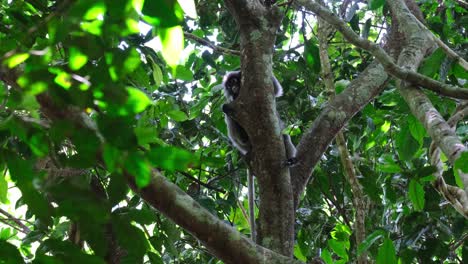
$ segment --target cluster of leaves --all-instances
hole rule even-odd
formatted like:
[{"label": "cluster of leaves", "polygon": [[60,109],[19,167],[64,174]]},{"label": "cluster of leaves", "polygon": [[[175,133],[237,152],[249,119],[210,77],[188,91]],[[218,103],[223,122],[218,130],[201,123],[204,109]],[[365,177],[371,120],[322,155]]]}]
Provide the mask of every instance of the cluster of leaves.
[{"label": "cluster of leaves", "polygon": [[[125,253],[124,263],[139,263],[144,260],[150,263],[216,263],[197,240],[146,204],[129,190],[122,171],[130,171],[139,186],[148,185],[152,168],[159,168],[168,178],[214,214],[247,235],[250,231],[242,210],[248,207],[243,189],[246,184],[245,165],[228,143],[223,115],[219,109],[223,101],[219,85],[221,76],[227,71],[239,68],[239,57],[200,49],[197,43],[186,40],[186,60],[181,60],[183,31],[214,42],[224,48],[239,49],[239,36],[234,21],[220,1],[197,1],[198,19],[184,17],[180,3],[192,1],[86,0],[82,1],[0,0],[0,52],[2,65],[18,76],[2,76],[0,84],[0,207],[13,211],[11,219],[0,211],[0,262],[19,263],[32,260],[37,263],[101,263],[111,254],[108,239],[115,239]],[[320,248],[326,263],[346,263],[365,251],[380,263],[413,262],[427,263],[468,259],[468,248],[457,244],[465,235],[466,221],[449,206],[440,206],[442,199],[430,186],[433,170],[428,164],[427,153],[430,141],[423,128],[409,113],[408,108],[391,83],[382,95],[353,119],[347,128],[346,135],[364,191],[369,200],[366,216],[367,239],[360,245],[355,245],[352,232],[353,212],[350,187],[343,174],[336,148],[332,146],[314,173],[315,179],[309,186],[297,214],[295,257],[302,260],[314,257]],[[320,67],[314,21],[305,14],[288,9],[276,45],[274,72],[286,91],[277,103],[282,116],[289,126],[287,130],[296,143],[329,99],[320,81]],[[330,55],[338,92],[367,66],[372,57],[349,44],[337,33],[330,37]],[[421,7],[429,19],[429,25],[443,40],[454,44],[458,51],[467,50],[462,36],[466,10],[451,8],[455,1],[447,1],[447,9],[439,10],[437,1],[426,1]],[[377,41],[385,24],[383,1],[370,1],[372,6],[353,9],[349,22],[352,28],[363,36]],[[454,83],[468,78],[463,70],[450,62],[442,52],[436,51],[421,68],[421,72],[432,77]],[[71,118],[55,119],[40,110],[37,96],[46,91],[63,116],[78,109],[96,123],[98,127],[81,127]],[[444,116],[450,116],[456,106],[451,101],[432,95],[431,99]],[[72,242],[72,230],[77,224],[85,245]],[[70,177],[63,170],[58,175],[52,171],[68,168],[81,173]],[[160,39],[160,48],[149,48],[152,38]],[[467,125],[457,127],[457,133],[466,138]],[[448,170],[444,178],[455,185],[452,171]],[[150,32],[142,32],[141,23],[152,25]],[[291,46],[290,36],[300,41]]]}]

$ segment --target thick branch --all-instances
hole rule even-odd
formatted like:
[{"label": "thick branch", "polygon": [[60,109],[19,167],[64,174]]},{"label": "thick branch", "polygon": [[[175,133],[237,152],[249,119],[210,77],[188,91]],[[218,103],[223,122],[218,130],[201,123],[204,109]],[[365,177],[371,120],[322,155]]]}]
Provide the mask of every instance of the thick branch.
[{"label": "thick branch", "polygon": [[301,6],[315,13],[323,19],[337,28],[347,40],[358,47],[368,51],[377,58],[377,59],[384,67],[387,72],[400,79],[433,91],[446,96],[463,99],[468,99],[468,89],[464,89],[454,86],[442,83],[420,74],[413,70],[409,70],[394,63],[393,59],[377,44],[374,43],[360,37],[342,20],[327,9],[319,4],[311,0],[297,0],[295,5]]},{"label": "thick branch", "polygon": [[[433,105],[427,96],[418,89],[412,86],[400,81],[398,85],[400,93],[408,104],[412,112],[421,122],[434,142],[444,153],[452,164],[453,164],[460,155],[468,150],[456,135],[455,133]],[[411,70],[415,70],[423,59],[426,53],[432,46],[428,40],[429,36],[418,31],[419,23],[415,17],[410,12],[402,0],[396,0],[388,3],[391,11],[398,23],[400,31],[411,45],[405,46],[398,59],[398,64]],[[467,205],[468,189],[468,175],[460,172],[463,182],[466,187],[465,191],[452,186],[449,189],[441,177],[436,184],[446,188],[444,192],[453,194],[450,197],[460,197],[459,201],[449,200],[453,205],[455,209],[459,210],[458,202],[464,206]],[[466,218],[468,215],[468,207],[465,207],[461,212]]]},{"label": "thick branch", "polygon": [[302,263],[300,262],[283,256],[255,244],[249,239],[241,234],[232,227],[215,217],[174,184],[170,182],[157,171],[153,171],[153,180],[147,187],[140,189],[136,188],[133,176],[126,174],[128,181],[133,190],[154,207],[171,219],[180,226],[192,234],[204,244],[207,246],[211,253],[227,263],[294,263]]},{"label": "thick branch", "polygon": [[382,65],[374,61],[360,74],[358,78],[354,79],[344,91],[335,97],[314,121],[311,127],[298,143],[297,153],[298,165],[291,169],[291,175],[295,205],[297,207],[299,199],[311,175],[313,169],[335,136],[349,120],[380,93],[386,86],[389,78]]}]

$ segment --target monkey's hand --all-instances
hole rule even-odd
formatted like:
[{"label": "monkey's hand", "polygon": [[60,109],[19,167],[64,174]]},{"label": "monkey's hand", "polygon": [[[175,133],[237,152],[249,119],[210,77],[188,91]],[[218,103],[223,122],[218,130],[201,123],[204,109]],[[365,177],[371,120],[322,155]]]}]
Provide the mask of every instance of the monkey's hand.
[{"label": "monkey's hand", "polygon": [[228,104],[223,104],[222,107],[222,111],[229,116],[233,114],[234,112],[234,110],[232,106]]},{"label": "monkey's hand", "polygon": [[294,157],[287,159],[285,162],[285,166],[290,167],[295,167],[298,163],[298,159],[295,157]]}]

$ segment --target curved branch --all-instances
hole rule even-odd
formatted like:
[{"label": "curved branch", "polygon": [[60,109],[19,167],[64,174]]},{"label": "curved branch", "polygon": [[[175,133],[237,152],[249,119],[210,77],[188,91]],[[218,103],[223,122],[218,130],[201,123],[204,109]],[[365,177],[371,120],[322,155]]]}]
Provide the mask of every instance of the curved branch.
[{"label": "curved branch", "polygon": [[[397,83],[401,95],[407,103],[411,111],[423,125],[435,144],[447,157],[452,164],[460,157],[461,153],[468,151],[453,130],[433,105],[430,100],[421,90],[416,88],[401,81]],[[401,30],[400,31],[411,44],[404,47],[398,59],[398,64],[411,70],[415,70],[422,60],[427,51],[432,48],[433,44],[427,40],[430,36],[419,31],[419,23],[409,10],[402,0],[395,0],[388,3],[390,10],[394,16]],[[435,182],[435,186],[455,208],[459,212],[467,218],[468,216],[468,176],[466,173],[460,173],[463,182],[467,188],[465,191],[457,187],[446,185],[441,175]],[[432,164],[439,165],[436,159],[439,155],[435,154],[431,160]]]},{"label": "curved branch", "polygon": [[342,20],[327,9],[319,4],[310,0],[296,0],[296,5],[310,10],[315,13],[330,24],[337,28],[349,42],[362,49],[366,50],[376,57],[378,61],[382,64],[387,72],[396,77],[435,92],[443,95],[461,99],[468,99],[468,89],[464,89],[454,86],[442,83],[403,67],[398,66],[388,54],[379,45],[362,38],[358,35]]},{"label": "curved branch", "polygon": [[209,41],[193,34],[192,33],[184,32],[184,34],[185,38],[193,40],[198,43],[205,46],[209,47],[215,51],[216,52],[227,54],[231,55],[240,56],[240,51],[217,46]]},{"label": "curved branch", "polygon": [[291,179],[293,186],[294,203],[297,208],[299,199],[306,186],[311,176],[313,169],[329,145],[336,135],[349,120],[380,93],[386,86],[390,79],[383,66],[376,61],[374,61],[355,79],[350,83],[346,89],[335,97],[314,121],[310,128],[301,139],[297,148],[297,153],[298,165],[291,169]]},{"label": "curved branch", "polygon": [[227,263],[245,263],[249,264],[260,263],[285,263],[298,264],[302,262],[286,257],[255,244],[232,227],[220,220],[209,212],[174,184],[170,182],[157,171],[153,170],[152,181],[149,185],[141,189],[137,188],[133,176],[127,173],[126,177],[130,187],[146,201],[177,224],[189,232],[202,242],[209,250],[213,254]]}]

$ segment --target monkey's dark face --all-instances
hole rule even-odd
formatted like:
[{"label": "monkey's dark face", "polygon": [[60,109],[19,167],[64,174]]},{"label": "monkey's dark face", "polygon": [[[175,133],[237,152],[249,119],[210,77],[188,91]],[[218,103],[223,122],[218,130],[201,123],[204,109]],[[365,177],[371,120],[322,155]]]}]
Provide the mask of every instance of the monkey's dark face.
[{"label": "monkey's dark face", "polygon": [[234,99],[236,99],[240,92],[240,83],[241,81],[239,77],[235,76],[234,76],[230,78],[229,78],[226,83],[226,88]]},{"label": "monkey's dark face", "polygon": [[223,86],[225,94],[226,97],[228,102],[231,102],[237,98],[240,92],[241,86],[241,72],[239,71],[234,71],[226,74],[223,79]]}]

